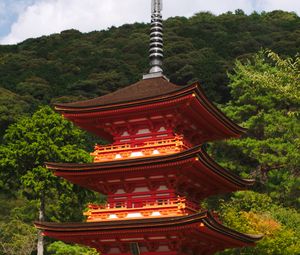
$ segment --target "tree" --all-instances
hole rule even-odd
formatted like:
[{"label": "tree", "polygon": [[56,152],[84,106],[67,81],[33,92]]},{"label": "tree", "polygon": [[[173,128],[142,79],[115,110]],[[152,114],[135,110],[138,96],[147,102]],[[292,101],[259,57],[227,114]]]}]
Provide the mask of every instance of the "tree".
[{"label": "tree", "polygon": [[53,93],[51,87],[46,80],[42,79],[38,77],[30,77],[24,81],[17,84],[16,89],[19,94],[24,95],[30,95],[35,99],[39,100],[42,102],[46,102],[50,99],[48,97]]},{"label": "tree", "polygon": [[36,242],[36,229],[32,226],[26,224],[19,220],[13,220],[6,223],[0,224],[0,253],[8,255],[29,255],[35,250]]},{"label": "tree", "polygon": [[[92,193],[78,188],[65,181],[60,180],[52,175],[53,174],[44,167],[44,162],[89,162],[92,158],[84,151],[85,146],[83,138],[83,133],[69,122],[57,114],[56,115],[50,107],[43,107],[34,114],[31,118],[27,117],[20,119],[16,124],[12,125],[7,129],[0,152],[3,156],[0,161],[1,171],[1,176],[4,180],[2,188],[17,190],[20,185],[23,193],[29,200],[39,200],[39,215],[38,219],[41,221],[45,220],[46,202],[49,202],[48,210],[53,220],[58,219],[77,219],[86,197]],[[43,254],[43,237],[39,234],[38,245],[38,254]],[[73,209],[78,207],[78,211]]]},{"label": "tree", "polygon": [[30,106],[28,101],[27,98],[20,96],[19,95],[8,90],[3,88],[0,88],[0,135],[2,135],[7,127],[14,122],[23,115],[29,112],[31,107]]},{"label": "tree", "polygon": [[94,249],[89,248],[80,246],[78,245],[69,245],[59,241],[60,242],[55,242],[48,246],[47,251],[54,255],[98,255],[99,253]]},{"label": "tree", "polygon": [[257,178],[260,185],[256,186],[258,190],[265,191],[273,198],[286,205],[299,206],[300,202],[299,198],[300,192],[299,188],[300,142],[299,108],[300,100],[299,92],[300,70],[300,57],[282,59],[277,55],[270,51],[262,51],[256,55],[250,60],[243,62],[237,60],[234,73],[229,76],[231,81],[230,86],[233,99],[224,108],[224,110],[230,118],[248,129],[247,135],[241,139],[230,140],[224,143],[219,143],[215,145],[215,155],[223,162],[226,167],[231,168],[243,176]]},{"label": "tree", "polygon": [[299,254],[300,248],[300,234],[299,230],[300,214],[294,210],[284,208],[275,204],[269,196],[250,191],[244,192],[236,192],[230,200],[222,204],[220,208],[220,212],[221,218],[224,224],[241,232],[245,232],[253,234],[263,234],[264,238],[253,248],[245,248],[230,250],[219,253],[221,255],[233,254],[256,255],[264,254],[269,255],[295,255]]}]

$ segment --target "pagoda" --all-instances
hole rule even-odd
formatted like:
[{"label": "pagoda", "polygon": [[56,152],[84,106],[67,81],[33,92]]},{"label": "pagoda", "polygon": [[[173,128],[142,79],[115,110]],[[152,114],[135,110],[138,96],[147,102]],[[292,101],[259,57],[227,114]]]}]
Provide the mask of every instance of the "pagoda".
[{"label": "pagoda", "polygon": [[102,205],[90,204],[85,214],[87,219],[85,223],[61,223],[35,222],[36,227],[43,231],[44,235],[69,243],[75,243],[93,247],[103,255],[131,254],[154,255],[179,255],[196,254],[207,255],[229,248],[252,246],[262,237],[240,233],[222,225],[216,214],[199,207],[200,201],[212,195],[222,194],[245,189],[253,185],[254,181],[241,178],[217,164],[204,150],[203,145],[207,142],[239,137],[246,131],[234,123],[215,107],[204,94],[198,82],[187,86],[179,86],[172,83],[163,75],[162,66],[163,53],[162,0],[152,0],[152,12],[150,46],[150,72],[136,83],[112,93],[91,100],[55,105],[56,110],[79,127],[109,141],[110,145],[96,145],[93,154],[94,162],[89,164],[46,163],[47,168],[55,174],[73,183],[107,196],[107,203]]}]

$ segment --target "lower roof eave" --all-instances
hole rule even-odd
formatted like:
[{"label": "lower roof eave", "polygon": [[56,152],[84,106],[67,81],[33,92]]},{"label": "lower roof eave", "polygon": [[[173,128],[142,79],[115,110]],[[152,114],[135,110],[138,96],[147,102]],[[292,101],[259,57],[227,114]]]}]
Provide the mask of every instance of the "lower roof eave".
[{"label": "lower roof eave", "polygon": [[253,245],[263,237],[262,235],[255,235],[243,234],[224,226],[215,219],[210,212],[207,211],[187,216],[181,216],[164,218],[141,219],[117,221],[102,222],[82,223],[59,223],[39,222],[35,222],[35,227],[44,232],[56,234],[61,236],[71,234],[80,236],[83,232],[86,233],[90,232],[107,234],[109,231],[120,232],[136,231],[141,230],[147,232],[147,230],[164,229],[182,227],[186,228],[190,226],[190,228],[196,228],[201,231],[200,227],[197,223],[201,224],[212,232],[230,239],[234,242],[235,241],[241,242],[247,245]]}]

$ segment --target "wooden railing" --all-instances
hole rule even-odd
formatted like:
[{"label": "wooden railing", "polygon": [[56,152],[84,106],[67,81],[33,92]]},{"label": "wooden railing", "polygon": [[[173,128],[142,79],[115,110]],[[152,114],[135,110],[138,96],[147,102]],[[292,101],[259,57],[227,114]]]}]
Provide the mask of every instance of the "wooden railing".
[{"label": "wooden railing", "polygon": [[161,216],[174,216],[185,215],[197,212],[199,209],[199,207],[193,203],[188,201],[185,198],[179,197],[178,198],[164,199],[151,200],[147,201],[139,202],[137,207],[134,206],[134,201],[130,203],[131,207],[127,207],[127,202],[123,202],[109,203],[105,205],[98,205],[92,204],[88,205],[88,211],[84,215],[88,216],[87,221],[98,221],[105,220],[109,219],[110,215],[117,215],[117,218],[114,218],[114,220],[123,219],[128,215],[134,213],[138,213],[145,217],[153,217],[152,214],[154,212],[159,212]]},{"label": "wooden railing", "polygon": [[131,146],[131,144],[127,144],[103,146],[95,145],[95,151],[90,155],[94,156],[94,162],[100,162],[116,160],[122,160],[130,158],[143,157],[156,156],[168,154],[177,153],[182,151],[188,148],[188,146],[185,142],[183,136],[175,136],[174,138],[170,139],[151,141],[144,142],[140,145]]}]

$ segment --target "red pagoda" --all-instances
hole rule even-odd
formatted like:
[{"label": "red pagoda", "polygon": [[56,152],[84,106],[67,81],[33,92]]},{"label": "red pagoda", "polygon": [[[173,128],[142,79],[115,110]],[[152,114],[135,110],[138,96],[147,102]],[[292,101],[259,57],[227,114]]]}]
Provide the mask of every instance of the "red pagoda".
[{"label": "red pagoda", "polygon": [[201,145],[207,142],[241,136],[245,130],[232,122],[207,99],[198,83],[187,86],[177,86],[164,77],[161,68],[163,55],[161,1],[152,0],[152,19],[150,52],[151,70],[141,81],[110,94],[90,100],[65,104],[57,104],[55,107],[58,112],[78,126],[110,141],[112,145],[104,146],[96,145],[93,153],[94,163],[84,164],[47,163],[47,168],[53,171],[56,176],[62,177],[75,184],[107,195],[107,203],[103,205],[90,204],[86,213],[87,223],[57,223],[37,222],[36,226],[47,236],[70,243],[77,243],[95,248],[103,255],[131,254],[154,255],[162,255],[213,254],[224,249],[254,245],[261,237],[239,233],[222,225],[214,213],[199,208],[199,202],[209,196],[246,189],[253,184],[253,180],[242,179],[219,165],[210,158]]}]

